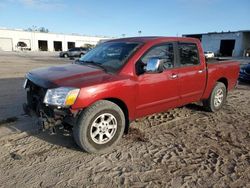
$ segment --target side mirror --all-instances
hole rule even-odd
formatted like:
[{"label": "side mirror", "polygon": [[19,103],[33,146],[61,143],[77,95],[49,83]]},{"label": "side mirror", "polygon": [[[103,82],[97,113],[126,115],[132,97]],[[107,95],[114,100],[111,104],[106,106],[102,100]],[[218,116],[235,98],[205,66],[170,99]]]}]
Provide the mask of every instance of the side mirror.
[{"label": "side mirror", "polygon": [[150,58],[147,63],[146,67],[145,68],[145,72],[148,73],[159,73],[163,71],[163,66],[164,60],[157,58]]}]

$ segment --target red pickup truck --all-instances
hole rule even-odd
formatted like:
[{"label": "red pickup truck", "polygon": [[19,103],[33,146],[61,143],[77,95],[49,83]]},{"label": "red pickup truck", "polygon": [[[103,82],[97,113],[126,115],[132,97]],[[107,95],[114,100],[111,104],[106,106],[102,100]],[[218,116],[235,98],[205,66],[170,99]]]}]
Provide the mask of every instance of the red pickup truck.
[{"label": "red pickup truck", "polygon": [[206,62],[201,45],[199,40],[188,38],[166,37],[136,37],[111,40],[103,43],[93,49],[74,63],[70,64],[37,69],[27,73],[24,87],[27,92],[27,103],[24,104],[24,109],[26,113],[35,112],[39,117],[39,123],[45,129],[53,129],[57,125],[63,125],[72,127],[75,140],[78,145],[86,151],[95,153],[104,152],[112,148],[122,136],[130,121],[154,113],[165,111],[172,108],[198,101],[202,101],[207,110],[214,112],[220,109],[225,102],[228,91],[234,88],[237,82],[239,71],[239,63],[232,61],[220,61]]}]

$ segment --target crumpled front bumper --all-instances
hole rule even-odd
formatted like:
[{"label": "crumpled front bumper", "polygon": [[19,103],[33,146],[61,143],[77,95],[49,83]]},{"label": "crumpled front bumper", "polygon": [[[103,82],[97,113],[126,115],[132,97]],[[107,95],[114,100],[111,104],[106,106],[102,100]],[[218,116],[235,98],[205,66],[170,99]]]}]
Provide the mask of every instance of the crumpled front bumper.
[{"label": "crumpled front bumper", "polygon": [[65,113],[54,113],[53,117],[52,115],[51,117],[50,115],[45,113],[42,109],[39,109],[39,114],[35,111],[26,103],[24,103],[23,106],[23,110],[25,114],[29,116],[36,117],[38,118],[37,125],[38,123],[38,128],[44,130],[51,129],[57,126],[62,124],[64,117],[68,115]]},{"label": "crumpled front bumper", "polygon": [[29,80],[28,80],[26,85],[25,88],[27,96],[27,102],[23,104],[23,109],[25,113],[26,114],[30,116],[36,116],[38,119],[38,127],[44,130],[48,129],[52,129],[55,127],[64,123],[70,125],[74,126],[78,113],[78,111],[73,111],[68,108],[58,108],[57,106],[53,106],[45,105],[43,102],[44,97],[46,92],[46,89],[40,86]]}]

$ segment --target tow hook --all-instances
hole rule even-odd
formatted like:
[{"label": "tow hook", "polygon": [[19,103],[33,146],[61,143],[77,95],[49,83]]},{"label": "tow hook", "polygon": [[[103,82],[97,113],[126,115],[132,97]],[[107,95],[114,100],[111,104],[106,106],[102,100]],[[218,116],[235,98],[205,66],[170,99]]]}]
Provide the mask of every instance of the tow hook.
[{"label": "tow hook", "polygon": [[50,130],[50,135],[55,135],[56,133],[56,131],[55,127],[51,127]]},{"label": "tow hook", "polygon": [[62,122],[58,120],[58,121],[53,120],[55,119],[49,118],[39,117],[38,119],[38,123],[37,121],[40,130],[44,131],[49,130],[51,135],[55,135],[56,133],[55,125],[56,126],[58,125]]},{"label": "tow hook", "polygon": [[49,123],[50,122],[46,121],[47,120],[41,117],[39,117],[38,120],[37,124],[38,124],[39,129],[45,131],[47,129],[49,129]]},{"label": "tow hook", "polygon": [[54,126],[55,126],[54,124],[50,123],[47,119],[39,117],[41,118],[38,119],[38,123],[37,121],[39,129],[43,131],[43,132],[47,130],[51,131],[50,132],[50,135],[54,135],[56,134],[56,130]]}]

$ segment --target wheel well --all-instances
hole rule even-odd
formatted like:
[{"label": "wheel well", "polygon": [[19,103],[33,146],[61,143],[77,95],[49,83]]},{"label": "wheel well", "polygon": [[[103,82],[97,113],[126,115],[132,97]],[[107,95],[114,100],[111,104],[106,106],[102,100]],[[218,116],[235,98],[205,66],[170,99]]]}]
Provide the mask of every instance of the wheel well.
[{"label": "wheel well", "polygon": [[116,104],[121,108],[124,113],[126,122],[125,128],[125,132],[126,134],[128,133],[129,123],[129,114],[127,106],[122,100],[115,98],[107,98],[103,100],[107,100],[112,102]]},{"label": "wheel well", "polygon": [[221,78],[216,82],[222,82],[226,87],[227,90],[228,88],[228,80],[225,78]]}]

